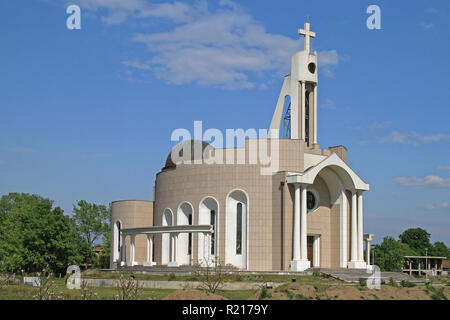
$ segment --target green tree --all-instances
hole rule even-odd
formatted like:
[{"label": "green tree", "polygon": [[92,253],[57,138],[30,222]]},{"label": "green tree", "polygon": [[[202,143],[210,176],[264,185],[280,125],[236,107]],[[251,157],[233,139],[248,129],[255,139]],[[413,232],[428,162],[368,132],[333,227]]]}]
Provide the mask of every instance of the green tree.
[{"label": "green tree", "polygon": [[64,215],[63,210],[58,207],[52,209],[53,201],[38,196],[20,193],[11,193],[0,198],[0,268],[5,271],[16,272],[23,269],[27,272],[41,271],[47,264],[53,272],[64,272],[68,265],[82,263],[91,251],[87,242],[76,233],[75,225],[72,219]]},{"label": "green tree", "polygon": [[379,266],[381,271],[401,271],[403,264],[405,255],[411,255],[412,251],[408,245],[396,240],[391,237],[385,237],[382,243],[375,246],[374,251],[374,261],[375,265]]},{"label": "green tree", "polygon": [[80,200],[82,201],[78,201],[77,206],[73,206],[74,215],[74,219],[76,223],[78,231],[91,246],[92,247],[96,241],[104,235],[104,234],[109,233],[109,226],[110,212],[109,208],[103,205],[98,205],[93,203],[89,203],[84,200]]},{"label": "green tree", "polygon": [[450,250],[443,242],[439,242],[439,241],[433,244],[429,253],[429,255],[436,256],[446,257],[448,259],[450,256]]},{"label": "green tree", "polygon": [[431,249],[430,237],[430,233],[425,230],[421,228],[410,228],[403,232],[399,237],[400,241],[405,244],[407,244],[410,248],[414,250],[414,254],[419,255],[425,255],[425,248]]}]

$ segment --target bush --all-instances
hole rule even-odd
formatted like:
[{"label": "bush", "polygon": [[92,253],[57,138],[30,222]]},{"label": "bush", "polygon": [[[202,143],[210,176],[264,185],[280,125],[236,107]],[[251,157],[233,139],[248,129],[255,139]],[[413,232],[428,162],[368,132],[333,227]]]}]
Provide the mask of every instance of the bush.
[{"label": "bush", "polygon": [[388,285],[395,287],[397,287],[397,285],[393,278],[391,277],[390,277]]},{"label": "bush", "polygon": [[131,275],[127,278],[121,272],[119,280],[117,285],[118,293],[115,297],[116,300],[137,300],[142,296],[143,292],[143,288],[139,286],[139,282],[137,281],[133,275]]},{"label": "bush", "polygon": [[272,297],[271,294],[267,293],[267,289],[264,287],[263,287],[260,294],[258,298],[260,300],[262,300],[266,298],[270,298]]},{"label": "bush", "polygon": [[408,281],[402,280],[400,283],[400,284],[402,287],[406,287],[411,288],[409,287],[414,287],[417,285]]},{"label": "bush", "polygon": [[173,272],[169,274],[168,281],[172,281],[176,279],[176,276]]}]

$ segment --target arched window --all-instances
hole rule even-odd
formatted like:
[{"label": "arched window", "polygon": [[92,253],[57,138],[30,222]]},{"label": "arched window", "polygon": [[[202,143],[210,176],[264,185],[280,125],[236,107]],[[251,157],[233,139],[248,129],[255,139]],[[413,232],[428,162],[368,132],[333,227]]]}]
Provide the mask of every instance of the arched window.
[{"label": "arched window", "polygon": [[215,245],[215,227],[216,215],[215,210],[211,210],[210,213],[210,222],[213,228],[213,232],[211,236],[211,254],[214,255],[215,253],[215,249],[214,251]]},{"label": "arched window", "polygon": [[236,227],[236,253],[237,255],[241,255],[242,253],[242,203],[238,202],[237,204]]}]

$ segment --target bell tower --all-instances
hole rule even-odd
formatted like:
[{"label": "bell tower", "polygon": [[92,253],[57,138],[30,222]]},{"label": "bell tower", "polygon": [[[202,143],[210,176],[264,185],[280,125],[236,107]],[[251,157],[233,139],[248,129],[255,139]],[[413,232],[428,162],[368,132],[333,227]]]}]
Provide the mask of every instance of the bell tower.
[{"label": "bell tower", "polygon": [[[310,53],[310,37],[314,38],[316,34],[310,30],[310,23],[306,22],[303,29],[299,29],[298,33],[304,36],[304,50],[294,54],[291,59],[291,73],[285,77],[275,111],[271,122],[270,129],[277,129],[279,133],[283,117],[289,128],[287,138],[304,140],[308,147],[313,148],[317,147],[317,87],[318,83],[317,68],[317,52]],[[290,104],[284,115],[283,110],[285,101],[288,96],[290,97]]]}]

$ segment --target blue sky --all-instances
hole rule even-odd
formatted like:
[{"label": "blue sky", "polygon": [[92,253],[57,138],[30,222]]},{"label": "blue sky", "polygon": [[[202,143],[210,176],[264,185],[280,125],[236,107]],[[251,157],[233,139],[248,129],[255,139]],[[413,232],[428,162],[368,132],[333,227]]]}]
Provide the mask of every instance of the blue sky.
[{"label": "blue sky", "polygon": [[[450,157],[449,100],[450,2],[446,1],[261,1],[204,1],[172,2],[137,0],[70,0],[0,1],[0,195],[15,192],[35,193],[52,199],[68,213],[72,212],[72,204],[81,199],[104,204],[120,199],[151,199],[155,175],[160,170],[171,147],[170,135],[175,128],[193,129],[193,120],[203,120],[203,128],[268,128],[282,84],[282,76],[289,72],[290,55],[302,48],[303,42],[296,33],[308,16],[317,38],[312,40],[312,49],[319,52],[319,104],[318,141],[321,148],[341,144],[347,146],[349,164],[372,186],[365,196],[365,232],[374,232],[377,243],[386,235],[396,236],[409,227],[422,227],[432,233],[432,240],[450,242]],[[67,30],[67,4],[78,4],[81,8],[81,30]],[[368,30],[366,8],[373,3],[381,7],[381,30]]]}]

